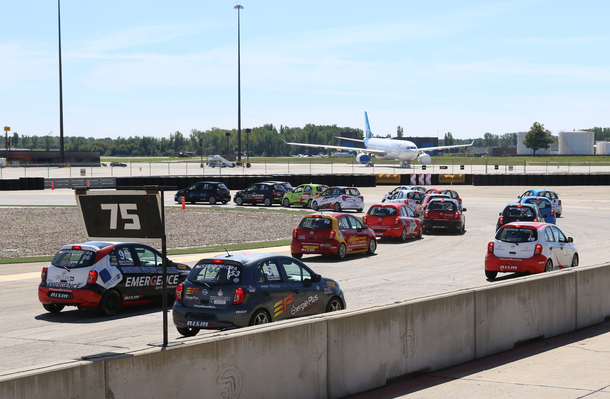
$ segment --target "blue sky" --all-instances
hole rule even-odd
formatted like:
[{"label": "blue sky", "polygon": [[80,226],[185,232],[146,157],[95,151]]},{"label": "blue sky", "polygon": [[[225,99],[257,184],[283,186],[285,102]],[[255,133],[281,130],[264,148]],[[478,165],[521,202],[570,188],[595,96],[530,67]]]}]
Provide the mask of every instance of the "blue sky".
[{"label": "blue sky", "polygon": [[[241,2],[241,87],[242,129],[270,123],[276,126],[303,127],[306,123],[364,128],[364,111],[368,112],[373,134],[396,134],[396,126],[403,126],[405,136],[442,136],[449,131],[457,138],[479,138],[487,132],[495,134],[528,130],[536,120],[553,132],[610,125],[610,36],[607,25],[610,2],[600,1],[412,1],[245,1]],[[155,0],[89,1],[61,0],[64,128],[65,136],[106,137],[152,136],[165,137],[178,130],[188,137],[192,129],[237,128],[237,10],[235,1]],[[22,135],[59,135],[57,1],[22,0],[1,3],[0,16],[0,124]]]}]

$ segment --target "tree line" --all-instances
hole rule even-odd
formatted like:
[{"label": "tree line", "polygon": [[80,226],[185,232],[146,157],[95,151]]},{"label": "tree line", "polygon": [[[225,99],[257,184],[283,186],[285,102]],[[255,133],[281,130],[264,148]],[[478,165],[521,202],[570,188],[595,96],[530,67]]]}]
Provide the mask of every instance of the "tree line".
[{"label": "tree line", "polygon": [[[192,129],[188,136],[178,131],[169,134],[169,137],[136,136],[127,138],[106,138],[64,137],[64,151],[97,151],[102,156],[176,156],[183,152],[193,156],[223,154],[236,154],[238,145],[237,141],[238,133],[236,129],[228,130],[214,127],[205,131]],[[284,142],[314,143],[324,145],[338,145],[337,137],[343,132],[355,132],[357,137],[363,137],[363,131],[356,128],[309,124],[302,128],[293,128],[285,126],[276,127],[271,124],[266,124],[261,127],[254,128],[249,132],[241,131],[241,152],[254,156],[275,157],[299,154],[315,155],[321,153],[327,154],[336,150],[286,145]],[[60,145],[59,136],[34,136],[20,135],[15,131],[8,139],[10,148],[19,148],[37,150],[58,150]],[[485,133],[483,137],[474,139],[474,147],[508,147],[517,145],[517,132],[500,135]],[[543,144],[539,148],[546,148],[558,140],[536,121],[529,132],[535,131],[536,135],[533,140],[525,141],[534,147]],[[473,139],[455,139],[451,132],[446,132],[438,145],[448,145],[469,144]],[[610,128],[595,128],[586,130],[595,132],[595,141],[610,140]],[[7,136],[0,137],[0,148],[7,148]],[[396,137],[405,137],[403,128],[398,125]],[[385,136],[375,136],[390,138],[389,134]]]}]

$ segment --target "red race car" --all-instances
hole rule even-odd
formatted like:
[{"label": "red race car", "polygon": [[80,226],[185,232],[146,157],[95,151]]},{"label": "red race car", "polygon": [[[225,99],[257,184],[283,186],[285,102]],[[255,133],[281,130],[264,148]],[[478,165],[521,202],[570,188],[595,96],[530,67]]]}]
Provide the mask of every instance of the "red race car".
[{"label": "red race car", "polygon": [[423,235],[422,219],[417,218],[411,208],[405,204],[385,202],[373,205],[369,209],[366,216],[363,219],[364,223],[372,229],[377,237],[392,237],[399,238],[404,242],[410,237],[414,237],[421,239]]}]

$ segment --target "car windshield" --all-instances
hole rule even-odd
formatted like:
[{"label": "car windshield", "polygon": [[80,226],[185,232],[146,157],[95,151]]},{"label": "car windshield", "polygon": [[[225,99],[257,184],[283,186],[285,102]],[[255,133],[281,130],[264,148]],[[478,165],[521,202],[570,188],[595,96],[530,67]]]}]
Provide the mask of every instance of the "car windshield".
[{"label": "car windshield", "polygon": [[211,286],[233,284],[237,284],[241,279],[242,267],[238,265],[215,263],[203,263],[201,264],[197,264],[191,271],[187,279],[190,282]]},{"label": "car windshield", "polygon": [[433,201],[429,203],[428,209],[432,211],[455,211],[455,204],[452,202],[437,201]]},{"label": "car windshield", "polygon": [[369,209],[368,214],[372,216],[385,217],[391,216],[395,216],[397,212],[396,208],[392,207],[376,206],[374,206]]},{"label": "car windshield", "polygon": [[299,227],[306,228],[314,230],[328,229],[332,227],[332,223],[330,219],[326,218],[318,217],[305,217],[300,221]]},{"label": "car windshield", "polygon": [[74,268],[92,266],[95,261],[95,252],[87,250],[75,249],[63,249],[58,252],[55,256],[51,262],[52,265],[67,268]]},{"label": "car windshield", "polygon": [[532,218],[536,215],[534,215],[534,211],[529,207],[509,207],[504,210],[504,216],[507,217],[511,217],[520,218],[527,217]]},{"label": "car windshield", "polygon": [[495,238],[498,240],[503,241],[520,243],[525,242],[532,242],[537,240],[537,230],[530,228],[505,227],[498,231]]}]

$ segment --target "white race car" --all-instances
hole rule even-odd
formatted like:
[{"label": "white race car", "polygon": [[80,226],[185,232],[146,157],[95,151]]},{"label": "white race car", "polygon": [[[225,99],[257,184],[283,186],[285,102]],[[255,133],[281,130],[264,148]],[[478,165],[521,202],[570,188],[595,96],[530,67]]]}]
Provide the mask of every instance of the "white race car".
[{"label": "white race car", "polygon": [[336,212],[340,212],[346,209],[354,209],[358,212],[362,212],[364,208],[364,198],[358,189],[353,187],[335,186],[328,188],[321,193],[315,195],[311,200],[311,207],[316,211],[323,209],[330,209]]}]

